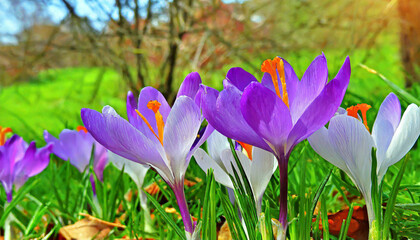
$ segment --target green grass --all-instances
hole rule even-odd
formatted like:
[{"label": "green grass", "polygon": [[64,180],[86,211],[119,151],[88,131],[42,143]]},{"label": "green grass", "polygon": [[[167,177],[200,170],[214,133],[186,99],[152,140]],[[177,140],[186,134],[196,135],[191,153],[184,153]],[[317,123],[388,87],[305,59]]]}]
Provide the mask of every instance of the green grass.
[{"label": "green grass", "polygon": [[[0,126],[8,126],[26,139],[42,140],[42,131],[46,129],[57,135],[65,127],[73,128],[81,124],[80,113],[81,108],[91,108],[99,110],[106,105],[112,105],[121,115],[125,116],[125,97],[128,89],[117,72],[111,69],[91,68],[81,68],[53,69],[40,72],[39,75],[27,82],[0,89],[0,107],[1,111]],[[352,74],[348,92],[342,106],[344,107],[362,102],[368,103],[374,107],[378,107],[382,100],[391,90],[385,83],[357,65],[363,63],[377,70],[399,86],[404,86],[403,74],[398,56],[398,48],[392,45],[383,46],[372,53],[369,58],[364,57],[368,54],[366,50],[355,50],[350,55],[352,67]],[[226,73],[230,67],[241,66],[255,75],[258,79],[262,78],[262,73],[240,63],[232,63],[219,70],[209,72],[205,71],[200,72],[204,84],[220,89],[222,88],[222,82]],[[299,77],[303,76],[304,71],[316,55],[321,52],[307,51],[299,51],[282,55],[291,63]],[[330,80],[334,77],[343,62],[346,55],[340,50],[329,50],[325,52],[328,62]],[[190,70],[182,69],[177,72],[175,76],[174,88],[176,89]],[[254,58],[252,62],[257,70],[264,59]],[[159,82],[150,82],[148,85],[159,86]],[[102,71],[104,71],[102,80],[98,82],[98,76],[101,76]],[[274,58],[274,54],[267,54],[266,58]]]}]

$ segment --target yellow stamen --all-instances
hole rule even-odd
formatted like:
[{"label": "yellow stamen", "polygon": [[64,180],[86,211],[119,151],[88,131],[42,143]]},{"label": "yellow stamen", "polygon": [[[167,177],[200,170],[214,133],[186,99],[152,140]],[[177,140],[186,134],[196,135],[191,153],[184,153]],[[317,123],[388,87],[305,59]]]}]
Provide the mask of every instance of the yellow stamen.
[{"label": "yellow stamen", "polygon": [[238,141],[237,141],[243,148],[246,152],[247,156],[251,161],[252,159],[252,145],[248,144]]},{"label": "yellow stamen", "polygon": [[367,124],[367,114],[366,116],[367,111],[371,108],[371,106],[365,103],[361,103],[363,104],[357,104],[356,106],[352,106],[346,109],[349,116],[350,116],[354,117],[358,119],[358,117],[357,112],[360,110],[362,114],[362,121],[367,130],[369,131],[369,128]]},{"label": "yellow stamen", "polygon": [[[284,67],[284,63],[282,59],[278,57],[277,57],[272,60],[268,59],[264,61],[261,67],[261,71],[264,72],[269,73],[272,79],[275,90],[278,97],[283,100],[287,107],[289,107],[289,103],[287,89],[286,85]],[[279,78],[282,86],[282,92],[283,94],[281,95],[279,87],[279,81],[278,77]]]},{"label": "yellow stamen", "polygon": [[12,129],[7,127],[5,128],[4,128],[0,126],[0,146],[4,145],[6,141],[6,134],[13,131],[12,130]]}]

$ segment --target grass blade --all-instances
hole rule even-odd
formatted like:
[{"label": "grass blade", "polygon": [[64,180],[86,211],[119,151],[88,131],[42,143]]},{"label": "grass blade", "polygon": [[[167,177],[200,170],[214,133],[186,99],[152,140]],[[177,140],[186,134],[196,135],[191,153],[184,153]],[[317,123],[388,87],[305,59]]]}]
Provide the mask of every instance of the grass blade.
[{"label": "grass blade", "polygon": [[[182,240],[187,240],[185,234],[173,220],[165,211],[155,199],[149,194],[145,191],[145,193],[149,201],[154,205],[156,209],[161,215],[164,219],[175,232]],[[162,235],[159,236],[163,236],[163,233]]]},{"label": "grass blade", "polygon": [[409,158],[410,157],[405,157],[399,172],[394,182],[389,199],[388,200],[384,217],[383,228],[383,238],[386,239],[388,238],[390,227],[391,220],[393,211],[395,206],[397,194],[398,194],[400,184],[406,168]]},{"label": "grass blade", "polygon": [[207,175],[208,176],[206,190],[203,207],[202,232],[203,239],[213,240],[217,240],[216,221],[216,196],[215,181],[212,169],[209,169]]},{"label": "grass blade", "polygon": [[402,98],[408,103],[415,103],[416,105],[420,105],[420,99],[417,98],[412,95],[403,89],[399,87],[380,73],[379,73],[375,70],[363,64],[359,64],[362,68],[373,74],[374,74],[388,85],[396,94]]}]

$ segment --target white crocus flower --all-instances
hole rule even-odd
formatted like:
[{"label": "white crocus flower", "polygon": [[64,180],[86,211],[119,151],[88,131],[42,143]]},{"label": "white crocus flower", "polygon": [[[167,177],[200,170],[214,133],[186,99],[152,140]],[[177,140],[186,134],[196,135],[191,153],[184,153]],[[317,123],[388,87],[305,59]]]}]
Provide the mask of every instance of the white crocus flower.
[{"label": "white crocus flower", "polygon": [[[377,168],[378,182],[381,182],[388,168],[402,159],[409,151],[418,139],[420,132],[420,108],[414,104],[410,104],[401,119],[401,108],[400,103],[396,95],[391,92],[386,98],[381,105],[377,117],[373,126],[372,135],[369,131],[366,121],[366,111],[371,107],[366,104],[360,104],[354,107],[348,108],[348,114],[338,114],[331,119],[328,128],[323,127],[308,138],[309,142],[315,151],[322,157],[334,165],[346,172],[364,196],[366,202],[370,225],[375,218],[373,210],[371,194],[371,173],[372,161],[371,154],[373,148],[376,148]],[[362,114],[362,119],[358,114],[359,109]]]},{"label": "white crocus flower", "polygon": [[[234,187],[229,175],[234,176],[232,165],[237,166],[226,137],[215,130],[208,139],[207,143],[209,155],[202,149],[199,149],[193,154],[198,164],[206,173],[209,168],[213,169],[214,176],[216,181],[231,189]],[[270,180],[273,173],[277,167],[277,162],[272,153],[256,147],[252,147],[252,158],[250,158],[243,152],[238,150],[236,151],[252,189],[257,207],[257,214],[261,213],[261,205],[264,192]]]}]

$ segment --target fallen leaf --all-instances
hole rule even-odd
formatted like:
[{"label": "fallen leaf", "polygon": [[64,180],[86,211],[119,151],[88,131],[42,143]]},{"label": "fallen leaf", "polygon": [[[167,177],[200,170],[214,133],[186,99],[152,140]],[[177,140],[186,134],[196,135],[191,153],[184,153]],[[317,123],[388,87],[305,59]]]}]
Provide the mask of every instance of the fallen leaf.
[{"label": "fallen leaf", "polygon": [[231,233],[227,222],[226,220],[220,229],[218,233],[218,240],[232,240]]},{"label": "fallen leaf", "polygon": [[[353,209],[353,213],[350,221],[350,225],[348,231],[347,236],[352,238],[356,240],[367,240],[369,231],[369,225],[366,207],[355,206]],[[349,211],[349,207],[336,213],[328,215],[329,230],[330,234],[335,236],[339,236],[342,223],[347,218]],[[319,228],[322,232],[323,228],[322,225],[322,221],[320,220]],[[314,218],[313,221],[317,221]]]},{"label": "fallen leaf", "polygon": [[59,231],[59,239],[71,240],[75,239],[80,240],[86,240],[94,238],[97,239],[105,239],[108,235],[110,231],[114,228],[124,229],[126,227],[118,223],[113,223],[102,220],[89,215],[84,213],[79,214],[85,217],[85,218],[74,223],[74,224],[63,227]]}]

